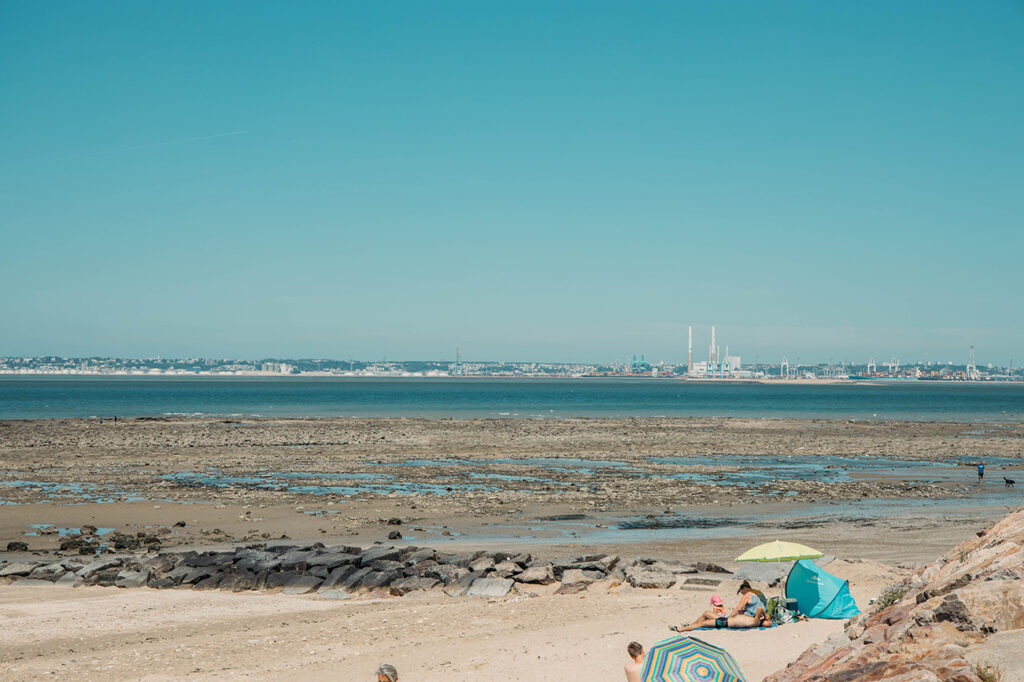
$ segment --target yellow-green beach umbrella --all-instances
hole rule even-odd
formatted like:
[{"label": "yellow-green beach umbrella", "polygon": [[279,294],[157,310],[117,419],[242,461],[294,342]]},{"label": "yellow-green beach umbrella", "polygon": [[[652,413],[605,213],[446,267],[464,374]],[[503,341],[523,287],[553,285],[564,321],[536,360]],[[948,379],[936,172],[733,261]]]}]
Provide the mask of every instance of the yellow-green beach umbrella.
[{"label": "yellow-green beach umbrella", "polygon": [[752,548],[735,559],[738,562],[770,562],[793,561],[804,559],[814,559],[824,556],[822,552],[798,543],[777,540]]},{"label": "yellow-green beach umbrella", "polygon": [[[777,540],[772,542],[762,544],[752,548],[735,559],[738,562],[772,562],[780,565],[782,561],[797,561],[803,559],[814,559],[824,556],[822,552],[798,543]],[[783,589],[780,582],[780,594]],[[780,581],[783,576],[779,575]]]}]

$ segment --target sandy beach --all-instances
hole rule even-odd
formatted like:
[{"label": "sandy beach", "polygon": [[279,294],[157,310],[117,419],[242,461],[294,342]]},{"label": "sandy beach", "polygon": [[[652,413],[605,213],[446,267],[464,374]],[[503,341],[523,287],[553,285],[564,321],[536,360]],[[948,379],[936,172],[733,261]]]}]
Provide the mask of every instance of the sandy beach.
[{"label": "sandy beach", "polygon": [[[367,598],[338,602],[315,597],[170,590],[0,586],[0,659],[13,679],[206,679],[369,680],[380,662],[391,661],[409,680],[619,680],[627,643],[633,639],[649,645],[671,635],[666,626],[705,610],[709,593],[678,590],[593,589],[577,595],[553,595],[555,585],[501,599],[450,598],[438,593],[419,593],[400,598]],[[698,636],[733,651],[752,681],[783,667],[804,649],[843,629],[840,621],[810,621],[763,631],[701,631]],[[863,604],[902,572],[872,563],[836,561],[828,570],[851,581],[854,597]],[[721,585],[726,600],[734,599],[736,580]]]}]

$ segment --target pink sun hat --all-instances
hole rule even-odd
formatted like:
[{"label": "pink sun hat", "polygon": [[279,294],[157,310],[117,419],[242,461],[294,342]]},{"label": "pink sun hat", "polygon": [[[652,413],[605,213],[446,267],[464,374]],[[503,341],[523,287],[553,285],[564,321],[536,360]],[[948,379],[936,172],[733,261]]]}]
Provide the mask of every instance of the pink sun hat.
[{"label": "pink sun hat", "polygon": [[713,595],[710,600],[713,605],[718,606],[722,606],[723,602],[722,598],[718,595]]}]

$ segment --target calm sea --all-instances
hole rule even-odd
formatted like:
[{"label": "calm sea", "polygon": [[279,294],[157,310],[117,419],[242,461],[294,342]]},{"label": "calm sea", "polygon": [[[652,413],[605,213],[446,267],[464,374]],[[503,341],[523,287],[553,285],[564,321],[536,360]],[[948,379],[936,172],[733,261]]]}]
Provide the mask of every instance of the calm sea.
[{"label": "calm sea", "polygon": [[695,416],[841,418],[893,420],[1024,422],[1024,384],[947,384],[916,382],[870,385],[791,385],[688,383],[666,380],[596,379],[371,379],[338,378],[184,378],[0,377],[0,419],[183,415],[297,417],[373,416],[446,417],[506,417],[535,418],[633,416]]}]

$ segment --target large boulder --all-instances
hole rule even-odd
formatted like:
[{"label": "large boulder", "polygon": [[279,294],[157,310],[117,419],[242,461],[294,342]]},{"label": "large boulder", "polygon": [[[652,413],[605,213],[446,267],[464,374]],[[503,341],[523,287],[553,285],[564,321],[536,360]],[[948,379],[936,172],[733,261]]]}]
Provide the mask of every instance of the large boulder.
[{"label": "large boulder", "polygon": [[374,562],[379,560],[400,561],[402,553],[402,548],[381,546],[376,546],[363,551],[359,556],[361,567],[365,566],[369,566]]},{"label": "large boulder", "polygon": [[27,576],[36,568],[36,564],[30,563],[19,562],[7,564],[0,569],[0,577],[12,577]]},{"label": "large boulder", "polygon": [[552,566],[548,564],[549,565],[535,566],[523,570],[516,578],[517,581],[525,583],[537,583],[546,585],[555,582]]},{"label": "large boulder", "polygon": [[670,587],[676,582],[676,575],[668,571],[652,569],[643,564],[637,564],[629,567],[625,571],[625,577],[631,586],[641,588],[662,589],[666,589]]},{"label": "large boulder", "polygon": [[318,591],[323,592],[330,589],[337,589],[343,582],[347,578],[358,570],[353,564],[345,564],[332,570],[323,581]]},{"label": "large boulder", "polygon": [[397,579],[390,584],[390,592],[394,595],[401,596],[416,590],[427,590],[439,584],[438,580],[433,578],[414,576]]},{"label": "large boulder", "polygon": [[468,596],[489,597],[501,597],[506,595],[511,589],[513,585],[513,580],[502,578],[477,578],[469,587],[466,593]]},{"label": "large boulder", "polygon": [[101,571],[122,565],[123,561],[115,558],[113,559],[97,559],[87,564],[76,572],[76,574],[86,580],[90,578],[95,574]]},{"label": "large boulder", "polygon": [[368,567],[360,568],[343,578],[338,585],[342,590],[351,591],[358,587],[366,576],[373,571]]},{"label": "large boulder", "polygon": [[359,585],[370,590],[382,587],[388,586],[393,582],[403,577],[403,574],[398,570],[390,570],[376,571],[372,570],[364,576]]},{"label": "large boulder", "polygon": [[[600,572],[577,569],[565,569],[562,575],[561,582],[563,585],[574,584],[587,584],[604,577],[604,574]],[[596,577],[593,576],[596,572]]]},{"label": "large boulder", "polygon": [[329,569],[333,569],[343,565],[355,565],[359,560],[359,555],[340,552],[331,552],[317,555],[309,558],[306,562],[307,566],[311,567],[318,566],[323,566]]},{"label": "large boulder", "polygon": [[460,578],[471,573],[469,569],[449,564],[436,564],[425,569],[421,574],[425,577],[431,577],[439,580],[443,582],[447,585],[451,584]]},{"label": "large boulder", "polygon": [[468,593],[470,586],[478,579],[482,578],[484,574],[480,573],[466,571],[466,572],[450,582],[446,583],[444,590],[445,594],[454,597],[462,596]]},{"label": "large boulder", "polygon": [[114,583],[116,587],[127,588],[136,588],[145,586],[150,576],[149,569],[136,571],[128,569],[124,569],[118,573]]},{"label": "large boulder", "polygon": [[30,573],[29,577],[35,579],[53,582],[63,575],[67,572],[64,566],[60,563],[51,563],[36,568]]}]

